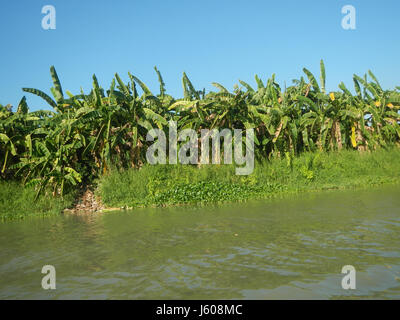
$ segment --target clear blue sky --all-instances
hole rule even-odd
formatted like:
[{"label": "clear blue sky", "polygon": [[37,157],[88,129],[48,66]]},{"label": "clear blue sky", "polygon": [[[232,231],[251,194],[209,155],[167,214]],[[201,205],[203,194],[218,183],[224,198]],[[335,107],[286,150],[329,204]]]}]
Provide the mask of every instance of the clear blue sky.
[{"label": "clear blue sky", "polygon": [[[254,75],[258,74],[263,79],[276,72],[278,83],[290,85],[292,79],[301,77],[303,67],[307,67],[318,76],[320,59],[324,58],[327,75],[327,89],[336,90],[340,80],[352,88],[352,73],[362,74],[371,68],[385,87],[390,88],[400,84],[400,26],[398,18],[400,11],[400,0],[377,1],[359,0],[300,1],[292,0],[269,1],[181,0],[112,1],[108,0],[48,0],[44,1],[28,0],[2,0],[1,5],[0,29],[1,35],[0,84],[0,104],[12,103],[15,107],[23,94],[21,87],[32,87],[40,89],[50,94],[51,80],[48,67],[55,65],[64,89],[78,94],[81,85],[87,92],[91,86],[93,72],[97,75],[101,85],[107,89],[115,72],[128,82],[127,72],[131,71],[157,93],[158,87],[157,77],[152,67],[156,65],[162,73],[168,93],[178,97],[182,96],[181,75],[185,71],[197,89],[212,89],[211,82],[218,82],[231,89],[238,79],[254,84]],[[355,30],[344,30],[341,26],[341,7],[351,3],[356,9],[357,25]],[[42,30],[42,7],[49,4],[56,8],[56,30]],[[26,92],[30,109],[47,108],[46,103]]]}]

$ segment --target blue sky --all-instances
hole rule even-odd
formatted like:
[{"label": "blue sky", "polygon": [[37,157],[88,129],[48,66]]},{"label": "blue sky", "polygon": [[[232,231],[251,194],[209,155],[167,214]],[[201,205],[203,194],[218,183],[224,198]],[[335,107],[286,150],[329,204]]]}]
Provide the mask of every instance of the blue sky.
[{"label": "blue sky", "polygon": [[[137,76],[156,93],[159,87],[153,67],[157,66],[163,76],[168,93],[178,97],[182,96],[181,77],[184,70],[197,89],[212,90],[211,82],[218,82],[230,89],[240,79],[255,85],[254,78],[255,73],[265,79],[275,72],[280,85],[291,85],[291,80],[302,76],[302,67],[307,67],[318,76],[320,58],[325,60],[328,90],[336,90],[340,80],[352,88],[352,73],[363,74],[369,69],[374,72],[384,87],[391,88],[400,84],[400,26],[398,19],[400,4],[398,0],[375,1],[359,0],[300,1],[292,0],[269,1],[181,0],[112,1],[108,0],[48,0],[44,1],[28,0],[1,1],[0,31],[1,35],[0,84],[0,104],[12,103],[15,107],[23,94],[21,87],[38,88],[50,94],[51,80],[49,69],[51,65],[55,66],[64,89],[78,94],[81,86],[86,91],[90,90],[94,72],[103,88],[108,88],[115,72],[128,82],[128,71]],[[341,8],[349,3],[356,8],[356,30],[344,30],[341,26],[342,17]],[[42,30],[42,7],[49,4],[56,8],[56,30]],[[26,93],[31,110],[48,107],[41,99]]]}]

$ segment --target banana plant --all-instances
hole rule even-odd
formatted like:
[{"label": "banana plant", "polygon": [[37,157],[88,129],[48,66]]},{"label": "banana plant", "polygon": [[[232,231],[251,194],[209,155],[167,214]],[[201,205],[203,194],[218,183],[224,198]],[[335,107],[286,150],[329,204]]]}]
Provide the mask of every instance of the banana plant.
[{"label": "banana plant", "polygon": [[115,75],[108,90],[103,90],[94,74],[91,91],[85,93],[82,89],[75,95],[63,90],[55,68],[49,68],[52,80],[51,96],[37,89],[23,87],[23,91],[37,95],[52,107],[53,111],[42,110],[30,112],[24,96],[14,113],[10,105],[0,107],[0,176],[4,179],[19,178],[27,185],[36,185],[38,197],[42,192],[62,195],[81,184],[91,183],[93,179],[107,173],[113,166],[121,169],[131,167],[140,168],[146,161],[145,152],[150,143],[146,141],[147,132],[153,128],[158,128],[168,133],[168,120],[178,121],[178,129],[192,128],[199,133],[203,129],[255,129],[256,158],[266,158],[285,155],[290,157],[301,152],[319,149],[326,151],[339,150],[343,148],[363,150],[400,145],[400,86],[393,90],[384,90],[374,74],[370,71],[362,77],[353,75],[355,95],[351,93],[343,83],[338,84],[340,91],[327,92],[325,65],[321,59],[319,81],[307,68],[303,69],[305,76],[293,81],[292,86],[281,88],[275,79],[275,74],[264,81],[256,74],[254,87],[242,80],[230,91],[219,83],[212,83],[217,90],[206,93],[205,89],[197,91],[185,72],[182,77],[183,97],[178,100],[167,94],[165,83],[159,70],[154,67],[159,83],[158,93],[153,93],[147,85],[128,71],[129,82],[124,82],[119,75]]}]

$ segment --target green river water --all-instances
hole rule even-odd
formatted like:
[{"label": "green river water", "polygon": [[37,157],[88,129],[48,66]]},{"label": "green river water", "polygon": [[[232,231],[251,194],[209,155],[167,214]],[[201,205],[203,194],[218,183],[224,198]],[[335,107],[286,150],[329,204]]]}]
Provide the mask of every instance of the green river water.
[{"label": "green river water", "polygon": [[[273,200],[220,206],[141,209],[81,217],[68,216],[20,221],[0,224],[0,299],[343,299],[366,298],[389,299],[400,299],[400,186],[388,186],[367,190],[331,191]],[[356,270],[356,290],[342,290],[341,281],[344,276],[341,272],[343,265],[353,265]],[[44,290],[41,286],[43,265],[53,265],[56,269],[56,290]]]}]

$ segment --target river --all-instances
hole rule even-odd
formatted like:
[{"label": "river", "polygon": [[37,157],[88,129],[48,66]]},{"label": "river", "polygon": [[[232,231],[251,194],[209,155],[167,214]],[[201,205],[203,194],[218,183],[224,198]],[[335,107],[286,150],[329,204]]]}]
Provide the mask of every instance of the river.
[{"label": "river", "polygon": [[[358,299],[363,298],[400,299],[400,186],[387,186],[365,190],[330,191],[241,204],[197,207],[175,207],[113,212],[97,215],[38,218],[0,224],[0,299]],[[56,270],[56,290],[44,290],[41,286],[43,265],[53,265]],[[344,265],[353,265],[356,271],[356,290],[343,290],[341,283],[344,276],[341,272]]]}]

